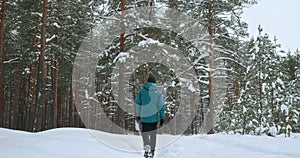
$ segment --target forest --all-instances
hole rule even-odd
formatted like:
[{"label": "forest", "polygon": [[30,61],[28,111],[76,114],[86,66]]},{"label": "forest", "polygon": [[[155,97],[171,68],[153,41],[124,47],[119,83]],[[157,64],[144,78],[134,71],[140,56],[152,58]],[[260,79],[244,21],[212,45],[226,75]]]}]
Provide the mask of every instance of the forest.
[{"label": "forest", "polygon": [[[263,29],[263,25],[257,28],[258,36],[250,37],[247,28],[247,23],[240,18],[244,9],[260,3],[256,0],[75,0],[1,0],[0,25],[0,127],[35,132],[62,127],[83,127],[123,134],[135,133],[135,121],[134,98],[150,73],[155,75],[165,98],[166,118],[164,133],[177,134],[219,133],[217,132],[259,135],[268,134],[275,130],[277,134],[300,133],[300,50],[282,50],[277,38],[271,37]],[[88,51],[97,53],[95,64],[80,57],[80,52]],[[167,61],[161,54],[180,59],[177,61]],[[127,29],[138,23],[143,23],[142,27]],[[140,21],[139,13],[146,13],[146,18]],[[191,22],[201,26],[201,30],[193,26]],[[137,68],[129,69],[127,64],[132,64]],[[134,61],[143,61],[145,56],[147,61],[141,64]],[[214,122],[207,122],[205,118],[211,118]],[[164,8],[171,8],[163,10],[165,14],[160,12]],[[90,73],[91,65],[95,67]],[[113,29],[119,31],[115,35]],[[130,59],[131,55],[137,58]],[[114,129],[113,124],[119,127]]]}]

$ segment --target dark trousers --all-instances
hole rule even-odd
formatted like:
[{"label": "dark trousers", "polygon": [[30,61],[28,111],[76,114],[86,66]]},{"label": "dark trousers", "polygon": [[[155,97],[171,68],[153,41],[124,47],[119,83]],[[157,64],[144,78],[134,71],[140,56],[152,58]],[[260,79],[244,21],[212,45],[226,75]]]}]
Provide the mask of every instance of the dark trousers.
[{"label": "dark trousers", "polygon": [[155,150],[156,142],[156,134],[157,126],[157,122],[153,123],[142,123],[142,135],[144,147],[146,145],[150,145],[152,150]]}]

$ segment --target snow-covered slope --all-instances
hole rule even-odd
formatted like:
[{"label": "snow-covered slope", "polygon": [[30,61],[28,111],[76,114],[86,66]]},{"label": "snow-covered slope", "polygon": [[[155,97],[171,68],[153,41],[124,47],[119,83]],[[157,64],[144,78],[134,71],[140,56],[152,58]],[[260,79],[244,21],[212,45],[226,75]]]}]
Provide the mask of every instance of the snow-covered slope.
[{"label": "snow-covered slope", "polygon": [[[25,132],[3,129],[0,128],[0,158],[141,158],[143,157],[141,152],[125,152],[107,146],[95,138],[95,135],[86,129],[66,128],[56,129],[34,134]],[[170,144],[157,150],[156,158],[300,158],[300,134],[295,134],[290,138],[285,138],[281,136],[274,137],[260,136],[223,135],[219,134],[214,135],[207,135],[185,136],[180,137]],[[141,139],[139,136],[127,136],[113,135],[101,132],[95,132],[99,135],[105,135],[106,138],[112,141],[116,141],[130,142],[135,145],[140,147]],[[160,138],[169,136],[159,135]]]}]

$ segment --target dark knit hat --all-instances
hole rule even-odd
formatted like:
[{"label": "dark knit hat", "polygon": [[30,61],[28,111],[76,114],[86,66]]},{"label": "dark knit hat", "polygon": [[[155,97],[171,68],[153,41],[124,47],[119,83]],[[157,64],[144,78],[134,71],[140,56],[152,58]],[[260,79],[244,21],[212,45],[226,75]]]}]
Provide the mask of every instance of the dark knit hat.
[{"label": "dark knit hat", "polygon": [[148,78],[148,82],[156,83],[156,78],[153,76],[149,76]]}]

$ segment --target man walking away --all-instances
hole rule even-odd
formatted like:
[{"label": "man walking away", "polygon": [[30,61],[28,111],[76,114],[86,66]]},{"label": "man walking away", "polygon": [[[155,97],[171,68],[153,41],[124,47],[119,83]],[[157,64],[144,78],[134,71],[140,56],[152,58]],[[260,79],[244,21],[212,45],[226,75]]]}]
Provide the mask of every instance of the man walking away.
[{"label": "man walking away", "polygon": [[[144,156],[149,157],[154,156],[155,149],[156,143],[156,134],[157,126],[159,118],[160,118],[160,126],[162,126],[164,122],[165,116],[165,111],[164,107],[165,105],[162,93],[161,92],[156,85],[155,86],[156,81],[155,77],[151,75],[148,79],[148,81],[144,86],[139,92],[136,98],[136,114],[139,121],[141,121],[142,127],[142,132],[143,144],[145,148],[145,152]],[[151,153],[147,153],[147,149],[151,148]]]}]

